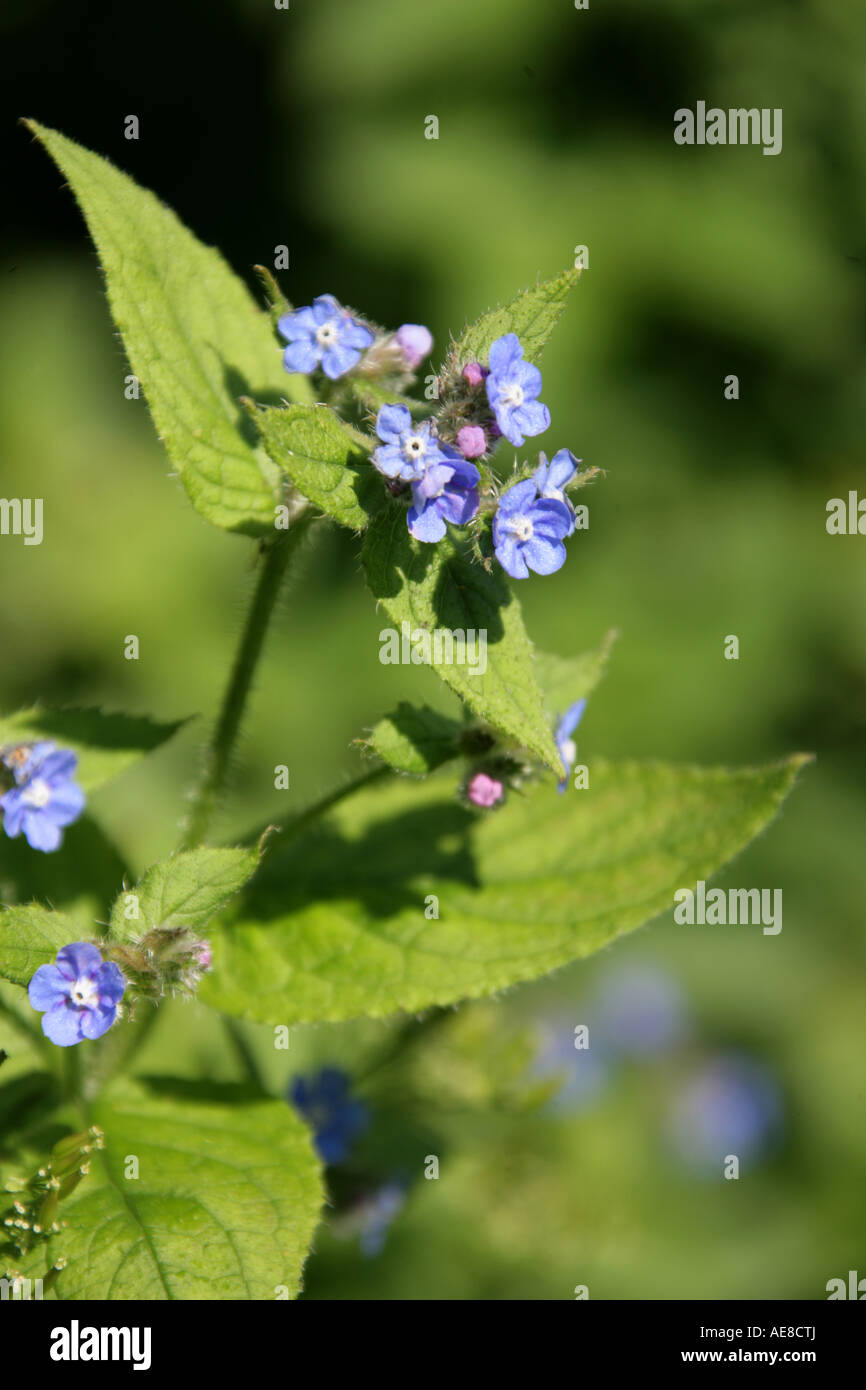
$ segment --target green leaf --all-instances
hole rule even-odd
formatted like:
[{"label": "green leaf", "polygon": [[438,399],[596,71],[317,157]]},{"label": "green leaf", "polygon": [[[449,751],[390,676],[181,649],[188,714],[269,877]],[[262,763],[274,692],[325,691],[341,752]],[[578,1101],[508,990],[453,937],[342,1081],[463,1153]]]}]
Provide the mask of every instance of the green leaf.
[{"label": "green leaf", "polygon": [[396,771],[418,775],[428,774],[444,763],[457,756],[460,750],[460,737],[466,731],[463,724],[426,706],[416,707],[402,700],[395,710],[383,717],[373,728],[364,743]]},{"label": "green leaf", "polygon": [[45,908],[37,904],[3,909],[0,913],[0,976],[15,984],[26,987],[37,969],[42,965],[53,962],[59,949],[81,938],[80,925],[65,915]]},{"label": "green leaf", "polygon": [[[268,860],[227,920],[210,933],[215,967],[201,987],[206,1002],[233,1014],[274,1023],[386,1015],[399,1008],[411,1012],[489,993],[540,976],[597,950],[660,913],[673,910],[675,890],[710,878],[772,819],[806,759],[798,755],[776,765],[735,771],[593,761],[590,788],[558,795],[551,781],[537,784],[499,811],[480,816],[457,803],[452,779],[442,776],[417,784],[398,779],[372,787],[343,803],[305,839],[292,842]],[[438,899],[438,920],[424,915],[430,894]]]},{"label": "green leaf", "polygon": [[574,657],[566,658],[536,650],[534,654],[535,668],[539,683],[543,692],[545,705],[552,720],[557,720],[576,700],[588,697],[602,678],[610,652],[617,636],[616,632],[612,630],[607,635],[599,647]]},{"label": "green leaf", "polygon": [[532,362],[537,360],[564,310],[571,289],[576,285],[580,275],[580,269],[567,269],[557,276],[523,291],[511,302],[488,312],[467,328],[452,346],[449,356],[451,362],[461,367],[471,361],[488,362],[491,344],[502,335],[513,332],[519,337],[524,350],[525,359]]},{"label": "green leaf", "polygon": [[281,492],[279,474],[255,440],[250,423],[239,404],[240,396],[311,398],[306,379],[285,374],[268,316],[257,308],[249,292],[216,250],[201,244],[167,207],[104,159],[32,120],[26,122],[68,179],[100,255],[112,314],[123,338],[132,371],[141,383],[159,434],[194,506],[206,519],[225,529],[256,535],[271,533]]},{"label": "green leaf", "polygon": [[[307,1128],[285,1102],[251,1098],[238,1087],[201,1087],[167,1082],[145,1088],[130,1085],[101,1097],[87,1118],[104,1130],[105,1148],[92,1154],[90,1173],[61,1205],[66,1228],[50,1241],[50,1260],[63,1256],[68,1261],[56,1284],[59,1299],[268,1300],[298,1294],[303,1266],[324,1200],[320,1172]],[[138,1159],[138,1178],[129,1177],[128,1155]]]},{"label": "green leaf", "polygon": [[371,521],[361,555],[371,592],[395,625],[402,642],[403,622],[409,625],[408,632],[442,629],[464,634],[486,634],[486,670],[473,674],[473,666],[450,660],[448,644],[429,641],[429,663],[475,714],[532,753],[560,775],[561,766],[532,665],[532,649],[523,625],[519,602],[497,569],[490,572],[469,558],[464,543],[450,534],[436,545],[418,543],[408,533],[405,510],[392,505]]},{"label": "green leaf", "polygon": [[[259,864],[259,849],[232,849],[201,848],[179,853],[148,868],[135,889],[120,894],[113,907],[109,933],[116,939],[126,939],[132,926],[139,933],[158,926],[183,927],[194,930],[204,926],[234,895],[253,874]],[[137,915],[132,919],[126,915],[134,904]]]},{"label": "green leaf", "polygon": [[34,852],[22,834],[14,839],[0,835],[0,902],[5,907],[35,901],[48,902],[75,920],[85,936],[92,935],[96,919],[104,920],[107,909],[125,878],[126,865],[99,826],[86,815],[65,829],[61,851],[53,853]]},{"label": "green leaf", "polygon": [[252,413],[270,458],[284,470],[300,492],[329,516],[343,525],[359,532],[366,527],[370,516],[385,503],[384,482],[371,464],[364,447],[365,437],[345,426],[327,405],[292,405],[282,409],[253,407]]},{"label": "green leaf", "polygon": [[85,792],[89,793],[119,774],[145,754],[157,748],[183,726],[185,720],[160,723],[145,717],[106,712],[98,709],[51,709],[33,708],[0,718],[0,748],[42,740],[52,740],[60,747],[73,751],[79,759],[75,779]]}]

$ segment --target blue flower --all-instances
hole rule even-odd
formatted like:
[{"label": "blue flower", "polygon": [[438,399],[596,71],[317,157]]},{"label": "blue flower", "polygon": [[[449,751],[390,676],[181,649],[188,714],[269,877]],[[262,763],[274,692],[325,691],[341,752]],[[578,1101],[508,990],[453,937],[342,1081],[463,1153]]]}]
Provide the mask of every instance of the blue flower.
[{"label": "blue flower", "polygon": [[377,415],[376,432],[383,444],[374,451],[372,457],[375,467],[387,478],[410,482],[419,481],[431,465],[445,463],[448,456],[434,433],[432,419],[415,424],[407,407],[399,405],[386,405],[381,407]]},{"label": "blue flower", "polygon": [[781,1092],[772,1074],[761,1064],[746,1055],[728,1053],[710,1057],[696,1067],[674,1096],[669,1115],[669,1133],[681,1159],[694,1170],[707,1176],[720,1174],[728,1155],[736,1155],[741,1163],[758,1161],[779,1139],[783,1123],[784,1109]]},{"label": "blue flower", "polygon": [[493,523],[493,537],[496,556],[503,568],[515,579],[526,578],[531,570],[544,575],[557,571],[564,563],[566,556],[564,540],[569,534],[574,520],[565,502],[538,497],[536,485],[532,478],[515,484],[502,495]]},{"label": "blue flower", "polygon": [[496,340],[490,350],[490,370],[485,382],[488,400],[494,413],[499,430],[515,446],[523,445],[525,435],[534,436],[546,431],[550,424],[549,409],[537,400],[542,382],[540,369],[523,360],[523,349],[516,334],[509,333]]},{"label": "blue flower", "polygon": [[581,720],[588,701],[584,698],[573,703],[559,721],[554,732],[554,739],[562,761],[567,770],[566,775],[558,784],[558,792],[563,794],[568,785],[568,775],[576,760],[577,752],[572,736]]},{"label": "blue flower", "polygon": [[112,962],[104,962],[97,946],[79,942],[64,946],[57,954],[56,963],[43,965],[35,973],[29,984],[28,995],[32,1008],[43,1013],[42,1028],[46,1036],[58,1046],[72,1046],[86,1038],[93,1040],[103,1035],[115,1021],[117,1006],[124,993],[125,983],[119,967]]},{"label": "blue flower", "polygon": [[318,1152],[324,1163],[337,1164],[347,1156],[351,1142],[366,1126],[369,1120],[367,1106],[349,1097],[349,1076],[338,1068],[325,1067],[309,1078],[296,1076],[290,1085],[289,1100],[314,1130],[314,1141]]},{"label": "blue flower", "polygon": [[435,542],[441,540],[446,530],[446,521],[456,525],[465,525],[476,515],[479,505],[477,486],[480,480],[478,469],[449,447],[445,445],[443,449],[447,462],[430,465],[420,480],[412,483],[413,503],[407,514],[408,528],[413,537],[423,542]]},{"label": "blue flower", "polygon": [[405,1203],[406,1193],[403,1184],[389,1180],[364,1201],[361,1219],[360,1248],[365,1257],[372,1258],[380,1253],[384,1246],[389,1227]]},{"label": "blue flower", "polygon": [[689,1017],[687,1003],[677,981],[667,972],[650,964],[633,963],[611,969],[602,977],[598,988],[597,1007],[599,1012],[598,1031],[608,1046],[616,1052],[641,1058],[664,1055],[684,1041],[689,1032]]},{"label": "blue flower", "polygon": [[531,1075],[548,1080],[559,1080],[560,1087],[547,1104],[552,1111],[574,1112],[593,1102],[605,1088],[613,1076],[613,1061],[603,1045],[596,1040],[594,1031],[590,1029],[590,1046],[576,1048],[574,1023],[568,1016],[554,1015],[541,1021],[537,1027],[537,1051],[531,1067]]},{"label": "blue flower", "polygon": [[539,495],[544,498],[563,502],[568,508],[571,514],[571,525],[569,535],[574,531],[574,514],[572,505],[564,490],[566,486],[576,474],[578,462],[568,449],[562,449],[557,452],[549,464],[546,456],[543,452],[539,452],[539,465],[533,476]]},{"label": "blue flower", "polygon": [[359,362],[362,352],[373,344],[375,335],[371,329],[356,319],[329,294],[316,297],[312,305],[284,315],[278,321],[278,331],[290,344],[284,351],[283,364],[288,372],[311,373],[321,363],[322,370],[333,381],[349,372]]},{"label": "blue flower", "polygon": [[58,750],[53,742],[45,741],[34,744],[23,758],[4,755],[3,762],[12,769],[17,785],[0,797],[0,802],[4,815],[4,831],[11,839],[23,832],[31,848],[47,852],[57,850],[62,840],[62,829],[76,820],[83,810],[86,800],[84,793],[72,779],[77,763],[76,754],[66,750]]}]

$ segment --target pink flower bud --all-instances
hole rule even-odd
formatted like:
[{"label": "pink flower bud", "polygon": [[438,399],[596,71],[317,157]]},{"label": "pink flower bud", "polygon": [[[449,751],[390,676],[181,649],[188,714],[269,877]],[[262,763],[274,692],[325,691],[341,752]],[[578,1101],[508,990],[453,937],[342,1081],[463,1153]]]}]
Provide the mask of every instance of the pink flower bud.
[{"label": "pink flower bud", "polygon": [[415,324],[404,324],[399,328],[394,336],[409,366],[414,369],[430,354],[433,344],[433,338],[426,326]]},{"label": "pink flower bud", "polygon": [[472,362],[464,366],[462,373],[464,379],[469,385],[474,387],[479,386],[488,374],[488,369],[477,362]]},{"label": "pink flower bud", "polygon": [[477,772],[470,779],[466,787],[466,793],[470,801],[475,805],[482,808],[490,808],[501,802],[504,798],[504,787],[502,782],[482,772]]},{"label": "pink flower bud", "polygon": [[487,451],[487,440],[484,430],[479,426],[468,425],[461,428],[456,437],[457,447],[466,459],[474,459],[482,456]]}]

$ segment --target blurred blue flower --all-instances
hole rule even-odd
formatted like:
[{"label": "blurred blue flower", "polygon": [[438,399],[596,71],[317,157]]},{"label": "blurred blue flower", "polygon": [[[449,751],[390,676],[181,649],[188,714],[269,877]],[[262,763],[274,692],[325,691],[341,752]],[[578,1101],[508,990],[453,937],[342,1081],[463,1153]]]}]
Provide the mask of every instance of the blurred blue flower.
[{"label": "blurred blue flower", "polygon": [[3,754],[3,762],[13,773],[16,785],[0,798],[0,802],[4,815],[4,831],[12,839],[23,832],[31,848],[46,852],[56,851],[62,842],[62,830],[79,817],[86,803],[85,794],[73,779],[78,757],[71,751],[58,749],[52,741],[41,741],[28,749],[8,750]]},{"label": "blurred blue flower", "polygon": [[683,1041],[689,1032],[689,1010],[683,992],[674,978],[666,970],[647,964],[631,964],[610,969],[598,982],[596,998],[597,1027],[606,1045],[618,1052],[639,1057],[667,1053]]},{"label": "blurred blue flower", "polygon": [[290,1101],[314,1131],[314,1141],[319,1155],[326,1164],[339,1164],[347,1155],[352,1142],[369,1122],[367,1106],[350,1097],[350,1077],[339,1068],[325,1067],[310,1077],[296,1076],[291,1083],[288,1095]]},{"label": "blurred blue flower", "polygon": [[406,1198],[405,1187],[399,1182],[392,1180],[385,1183],[370,1196],[363,1201],[360,1211],[360,1248],[365,1257],[372,1258],[380,1253],[384,1246],[390,1225],[404,1205]]},{"label": "blurred blue flower", "polygon": [[591,1027],[589,1034],[589,1048],[575,1048],[575,1025],[571,1017],[556,1016],[543,1020],[538,1027],[538,1050],[531,1069],[534,1076],[545,1079],[560,1077],[560,1089],[548,1104],[555,1111],[573,1111],[583,1108],[599,1096],[609,1081],[611,1074],[611,1058]]},{"label": "blurred blue flower", "polygon": [[326,376],[335,381],[359,363],[362,351],[373,344],[375,335],[371,329],[353,317],[331,294],[316,297],[312,305],[280,316],[277,325],[279,332],[289,343],[284,352],[283,363],[286,371],[310,374],[320,364]]},{"label": "blurred blue flower", "polygon": [[716,1055],[698,1065],[673,1096],[669,1116],[669,1132],[676,1151],[683,1162],[697,1172],[709,1175],[722,1173],[726,1155],[736,1155],[740,1163],[754,1161],[765,1155],[779,1135],[783,1117],[783,1103],[780,1088],[767,1068],[745,1055],[730,1053]]},{"label": "blurred blue flower", "polygon": [[488,401],[494,413],[499,431],[515,446],[523,445],[525,435],[534,436],[544,432],[550,425],[549,409],[537,400],[542,384],[541,373],[537,367],[523,360],[523,349],[516,334],[510,333],[499,337],[490,347],[489,372],[485,380]]},{"label": "blurred blue flower", "polygon": [[566,770],[566,775],[559,781],[557,789],[560,794],[564,793],[568,786],[570,772],[576,760],[577,753],[576,746],[571,736],[575,731],[585,711],[587,703],[587,699],[580,699],[571,705],[558,723],[554,732],[554,739],[561,758]]}]

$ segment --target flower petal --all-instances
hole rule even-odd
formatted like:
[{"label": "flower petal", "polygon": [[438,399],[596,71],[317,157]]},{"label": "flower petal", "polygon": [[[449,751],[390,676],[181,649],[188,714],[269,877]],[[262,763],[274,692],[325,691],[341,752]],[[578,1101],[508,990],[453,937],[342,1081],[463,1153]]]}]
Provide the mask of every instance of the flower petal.
[{"label": "flower petal", "polygon": [[435,504],[427,504],[421,512],[414,507],[410,508],[407,517],[407,523],[410,534],[417,540],[428,543],[437,542],[443,538],[446,532],[446,525]]},{"label": "flower petal", "polygon": [[112,1025],[116,1016],[116,1005],[111,1002],[102,1002],[96,1007],[82,1010],[81,1025],[81,1032],[85,1038],[93,1040],[103,1035]]},{"label": "flower petal", "polygon": [[566,550],[561,541],[552,541],[540,536],[536,533],[524,546],[524,555],[527,565],[536,573],[542,575],[552,574],[561,568],[566,558]]},{"label": "flower petal", "polygon": [[28,985],[28,996],[30,1004],[35,1010],[43,1012],[55,1006],[66,998],[69,982],[60,971],[55,964],[45,964],[37,969]]},{"label": "flower petal", "polygon": [[283,366],[287,372],[310,373],[316,368],[319,358],[319,349],[312,339],[305,337],[289,344],[283,355]]},{"label": "flower petal", "polygon": [[62,838],[61,828],[55,824],[45,810],[35,810],[31,808],[24,808],[23,823],[24,834],[31,848],[46,852],[52,852],[59,848]]},{"label": "flower petal", "polygon": [[409,409],[401,405],[384,405],[379,410],[376,421],[376,435],[386,443],[394,445],[399,444],[401,435],[411,429],[412,421]]},{"label": "flower petal", "polygon": [[52,1042],[59,1046],[70,1046],[82,1041],[82,1011],[75,1009],[64,1002],[56,1005],[43,1014],[42,1023],[43,1032]]},{"label": "flower petal", "polygon": [[126,982],[118,966],[113,962],[108,961],[102,964],[93,976],[100,999],[104,1002],[110,1002],[115,1005],[119,1002],[125,991]]},{"label": "flower petal", "polygon": [[75,980],[85,976],[94,976],[103,964],[101,953],[95,945],[83,942],[75,942],[64,947],[56,954],[57,967],[68,980]]}]

